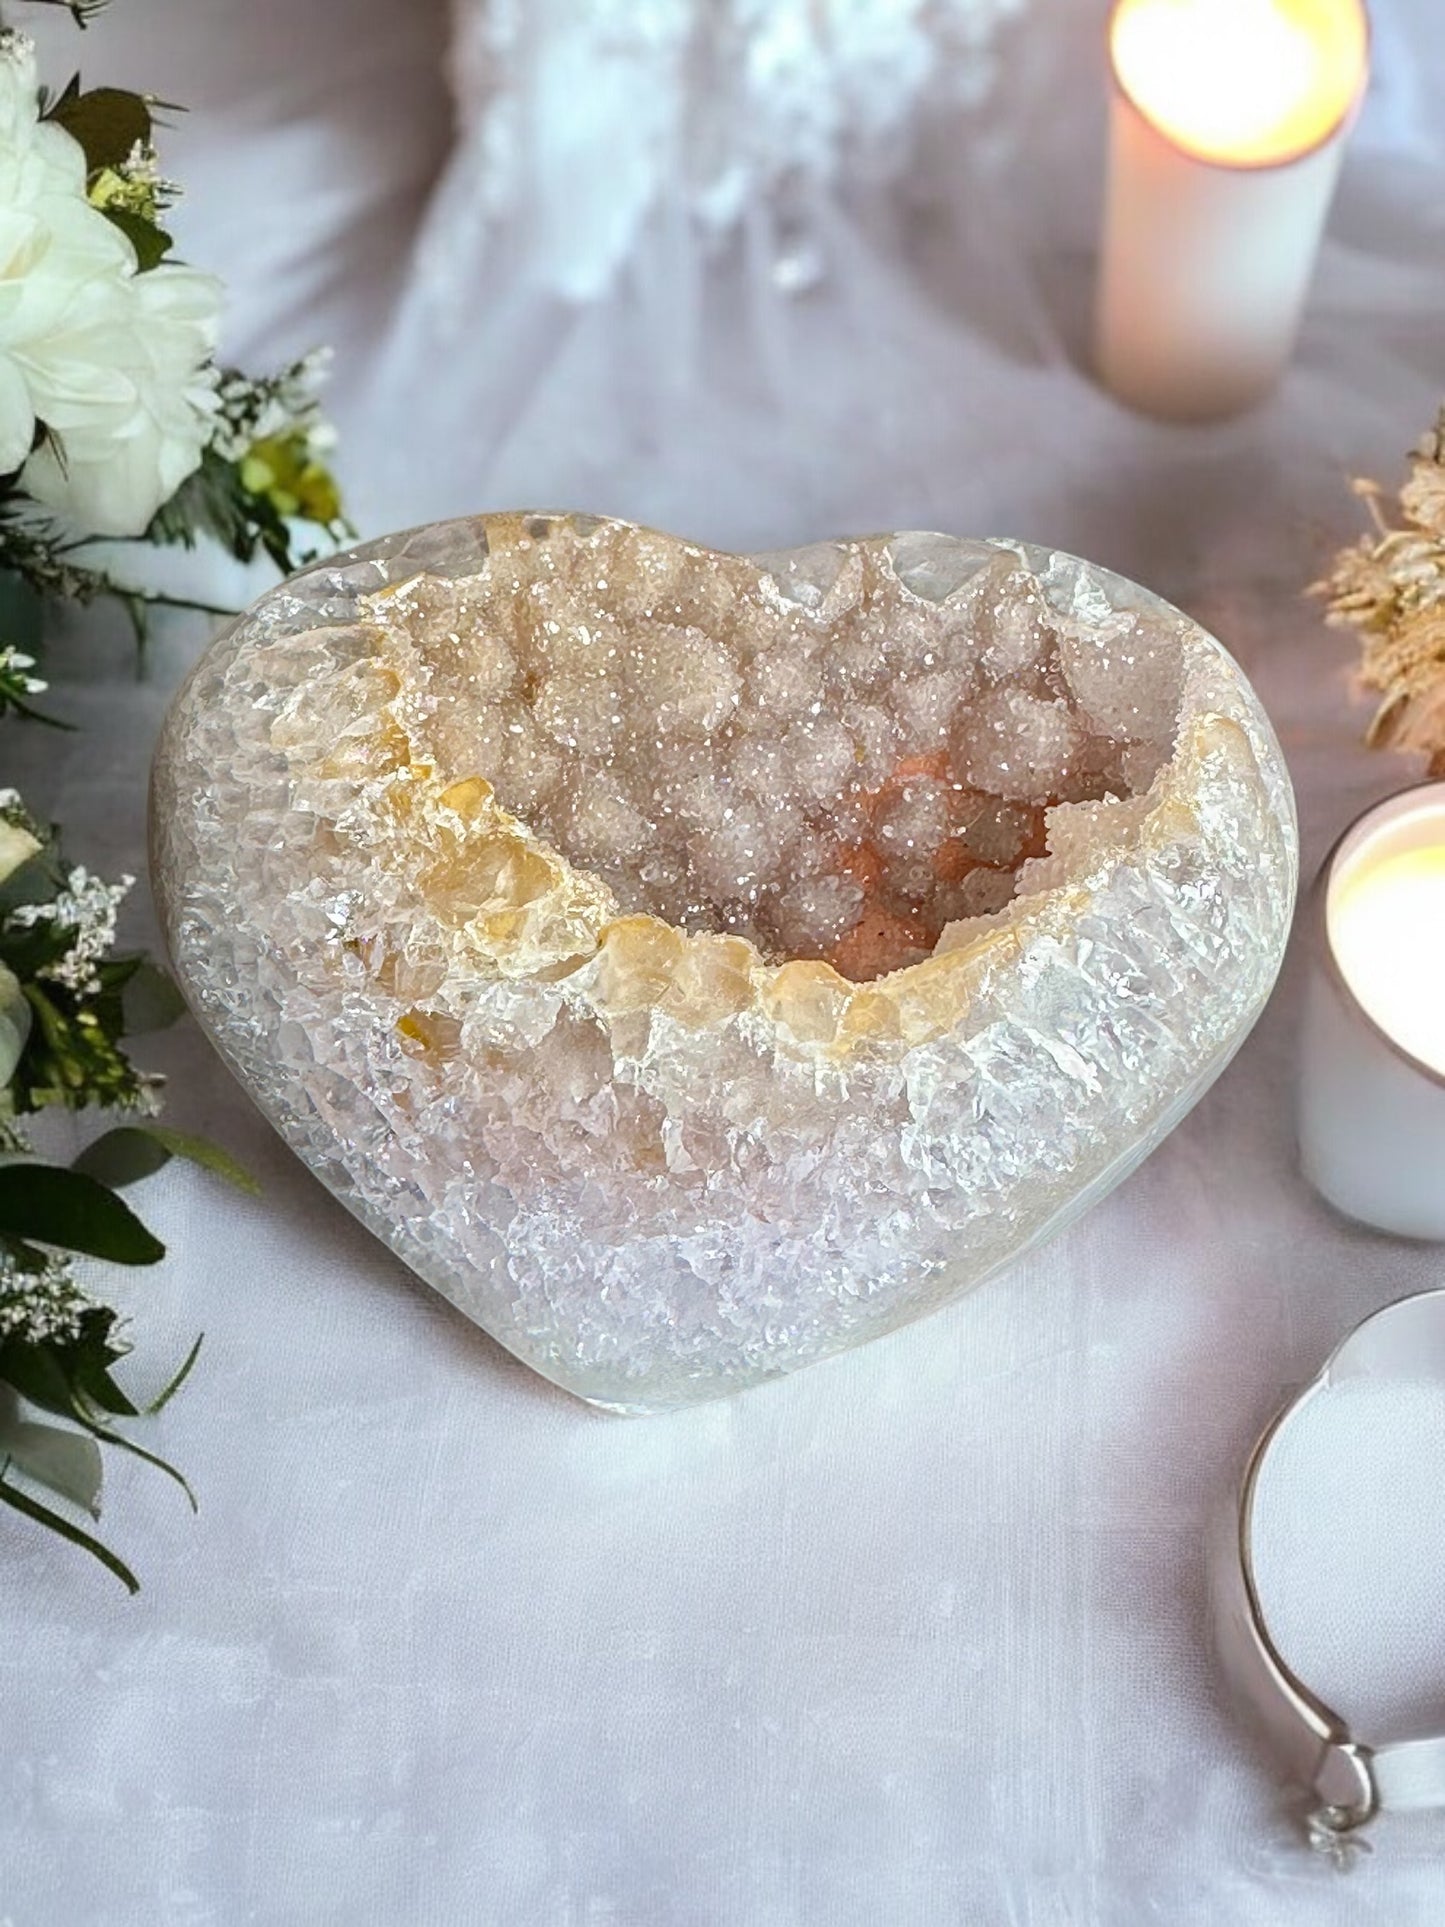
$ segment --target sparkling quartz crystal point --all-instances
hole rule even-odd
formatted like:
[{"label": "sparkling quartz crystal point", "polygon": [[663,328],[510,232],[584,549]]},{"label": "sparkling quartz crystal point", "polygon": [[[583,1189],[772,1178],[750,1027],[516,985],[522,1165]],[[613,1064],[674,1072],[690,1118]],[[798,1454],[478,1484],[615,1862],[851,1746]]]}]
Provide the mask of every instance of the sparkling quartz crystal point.
[{"label": "sparkling quartz crystal point", "polygon": [[373,544],[283,583],[220,637],[175,700],[156,758],[153,875],[175,969],[201,1020],[244,1085],[301,1158],[406,1263],[521,1359],[582,1398],[623,1411],[657,1410],[729,1392],[887,1331],[956,1297],[1104,1195],[1184,1115],[1246,1035],[1275,979],[1292,914],[1297,851],[1291,791],[1277,743],[1245,678],[1219,643],[1152,595],[1090,564],[1023,544],[909,532],[747,559],[596,517],[521,514],[448,522]]}]

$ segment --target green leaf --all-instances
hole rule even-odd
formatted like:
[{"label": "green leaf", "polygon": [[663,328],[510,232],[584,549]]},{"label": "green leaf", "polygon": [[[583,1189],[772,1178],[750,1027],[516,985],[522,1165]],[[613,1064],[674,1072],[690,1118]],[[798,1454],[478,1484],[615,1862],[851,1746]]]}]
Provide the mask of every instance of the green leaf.
[{"label": "green leaf", "polygon": [[43,118],[49,118],[80,95],[81,89],[80,77],[77,72],[71,78],[60,95],[52,98],[48,88],[42,86],[40,100]]},{"label": "green leaf", "polygon": [[113,1340],[118,1315],[105,1306],[93,1306],[82,1314],[79,1332],[72,1338],[41,1341],[13,1338],[0,1345],[0,1380],[10,1384],[33,1404],[53,1413],[91,1424],[96,1409],[116,1417],[139,1417],[138,1408],[114,1380],[111,1369],[127,1352]]},{"label": "green leaf", "polygon": [[248,1195],[260,1197],[261,1185],[242,1164],[222,1147],[202,1136],[178,1132],[166,1126],[148,1125],[139,1128],[154,1139],[172,1155],[193,1163]]},{"label": "green leaf", "polygon": [[5,706],[9,712],[31,722],[67,733],[76,733],[78,726],[37,708],[18,696],[11,694],[5,698]]},{"label": "green leaf", "polygon": [[150,1132],[138,1127],[125,1126],[111,1130],[94,1141],[74,1159],[71,1168],[112,1189],[120,1189],[151,1175],[170,1161],[171,1151]]},{"label": "green leaf", "polygon": [[140,1446],[124,1435],[94,1422],[78,1411],[75,1417],[95,1439],[124,1451],[159,1470],[180,1487],[187,1499],[193,1513],[199,1512],[198,1503],[193,1490],[180,1471],[164,1459]]},{"label": "green leaf", "polygon": [[158,1414],[180,1389],[189,1377],[202,1349],[204,1333],[198,1335],[186,1357],[177,1371],[155,1399],[145,1409],[145,1414],[150,1417]]},{"label": "green leaf", "polygon": [[[78,1423],[91,1438],[131,1454],[164,1473],[183,1490],[194,1512],[198,1505],[189,1483],[173,1465],[96,1419],[96,1410],[118,1418],[141,1417],[141,1412],[115,1382],[109,1369],[119,1355],[107,1341],[114,1314],[105,1313],[78,1342],[62,1346],[12,1340],[0,1347],[0,1378],[35,1406]],[[202,1345],[199,1337],[175,1375],[146,1413],[159,1412],[189,1375]]]},{"label": "green leaf", "polygon": [[90,175],[106,167],[118,168],[124,165],[137,143],[149,143],[152,130],[152,116],[146,101],[137,93],[106,87],[80,92],[78,80],[72,82],[46,117],[65,128],[82,147]]},{"label": "green leaf", "polygon": [[164,1256],[165,1248],[117,1196],[100,1183],[80,1172],[33,1162],[17,1162],[0,1167],[0,1231],[13,1236],[135,1266],[154,1263]]},{"label": "green leaf", "polygon": [[227,460],[212,448],[205,450],[200,465],[158,511],[145,535],[152,544],[179,544],[193,548],[199,537],[210,536],[240,562],[249,563],[263,550],[283,573],[290,573],[296,565],[291,550],[291,531],[269,501],[246,490],[238,464]]},{"label": "green leaf", "polygon": [[42,849],[17,867],[0,884],[0,916],[19,905],[52,900],[60,888],[51,851]]},{"label": "green leaf", "polygon": [[71,1411],[85,1423],[94,1422],[88,1409],[91,1405],[113,1417],[139,1417],[139,1409],[115,1381],[110,1369],[113,1359],[102,1353],[87,1352],[72,1360],[72,1392]]},{"label": "green leaf", "polygon": [[[133,965],[112,960],[96,965],[101,992],[79,997],[55,984],[43,987],[32,974],[38,967],[34,957],[20,944],[7,944],[0,930],[0,950],[12,971],[22,979],[35,1022],[12,1085],[12,1102],[21,1114],[55,1103],[78,1109],[98,1105],[109,1109],[133,1102],[145,1088],[145,1080],[117,1043],[123,1025],[122,986]],[[54,925],[38,925],[36,931],[22,931],[22,937],[35,937]],[[119,971],[119,980],[112,984],[112,973]]]},{"label": "green leaf", "polygon": [[94,1519],[99,1517],[103,1467],[98,1442],[83,1433],[21,1418],[13,1393],[0,1398],[0,1459],[9,1459],[17,1469],[86,1510]]},{"label": "green leaf", "polygon": [[8,1467],[0,1462],[0,1501],[30,1520],[44,1526],[62,1538],[88,1552],[119,1579],[133,1596],[139,1591],[139,1583],[130,1569],[96,1538],[38,1501],[17,1489],[5,1476]]},{"label": "green leaf", "polygon": [[132,1035],[166,1029],[186,1012],[185,1000],[171,977],[148,960],[142,960],[121,989],[121,1004],[125,1034]]},{"label": "green leaf", "polygon": [[74,1161],[72,1167],[117,1190],[154,1173],[174,1156],[190,1161],[252,1196],[260,1196],[260,1186],[247,1170],[221,1147],[204,1138],[182,1133],[160,1125],[119,1126],[93,1142]]},{"label": "green leaf", "polygon": [[174,246],[172,237],[155,224],[131,210],[113,205],[104,207],[102,211],[115,227],[131,242],[136,254],[138,271],[146,272],[158,265]]},{"label": "green leaf", "polygon": [[38,1247],[30,1245],[19,1239],[0,1235],[0,1247],[6,1251],[21,1271],[33,1273],[43,1271],[50,1255]]},{"label": "green leaf", "polygon": [[34,656],[38,654],[43,640],[43,606],[39,594],[18,570],[6,567],[0,570],[0,626],[6,643]]},{"label": "green leaf", "polygon": [[7,1440],[16,1469],[87,1511],[92,1518],[99,1518],[103,1468],[99,1443],[85,1433],[42,1423],[18,1423]]},{"label": "green leaf", "polygon": [[70,1377],[54,1350],[49,1345],[26,1343],[12,1340],[0,1348],[0,1379],[9,1384],[32,1404],[61,1416],[71,1416],[75,1401]]}]

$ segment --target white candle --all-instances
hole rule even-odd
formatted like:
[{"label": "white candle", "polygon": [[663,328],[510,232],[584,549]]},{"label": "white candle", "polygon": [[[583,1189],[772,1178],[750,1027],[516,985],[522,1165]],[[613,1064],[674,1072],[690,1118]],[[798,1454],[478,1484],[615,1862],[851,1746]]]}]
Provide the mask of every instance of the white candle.
[{"label": "white candle", "polygon": [[1272,388],[1291,353],[1348,126],[1368,75],[1368,29],[1363,0],[1116,0],[1109,31],[1113,89],[1109,175],[1098,290],[1096,352],[1100,375],[1121,399],[1148,412],[1184,420],[1236,413]]},{"label": "white candle", "polygon": [[1324,1196],[1354,1218],[1409,1236],[1445,1239],[1445,783],[1430,783],[1397,796],[1367,812],[1342,838],[1316,885],[1313,969],[1307,995],[1300,1083],[1300,1142],[1305,1172]]}]

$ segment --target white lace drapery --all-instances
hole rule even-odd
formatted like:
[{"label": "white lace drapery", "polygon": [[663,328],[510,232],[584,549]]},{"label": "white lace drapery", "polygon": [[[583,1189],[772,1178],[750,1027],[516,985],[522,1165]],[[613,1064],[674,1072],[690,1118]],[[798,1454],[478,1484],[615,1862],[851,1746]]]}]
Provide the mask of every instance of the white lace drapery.
[{"label": "white lace drapery", "polygon": [[482,220],[523,217],[545,282],[568,299],[589,299],[603,291],[650,216],[690,221],[706,238],[728,235],[757,207],[769,204],[780,219],[779,280],[807,282],[811,255],[805,242],[789,250],[785,238],[812,197],[857,181],[874,183],[895,177],[907,164],[922,111],[977,103],[990,89],[997,28],[1027,0],[456,0],[458,27],[454,72],[469,142],[468,182],[475,215]]}]

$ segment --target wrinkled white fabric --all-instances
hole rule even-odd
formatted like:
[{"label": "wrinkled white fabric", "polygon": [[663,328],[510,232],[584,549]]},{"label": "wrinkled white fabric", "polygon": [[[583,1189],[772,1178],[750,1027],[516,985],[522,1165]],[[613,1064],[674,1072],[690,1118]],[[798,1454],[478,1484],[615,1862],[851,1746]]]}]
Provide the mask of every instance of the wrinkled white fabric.
[{"label": "wrinkled white fabric", "polygon": [[[136,1382],[154,1384],[195,1329],[208,1333],[197,1375],[148,1437],[193,1475],[201,1516],[144,1469],[113,1465],[105,1527],[146,1581],[134,1604],[67,1549],[0,1521],[0,1920],[36,1923],[497,1923],[499,1927],[1174,1927],[1430,1927],[1445,1914],[1445,1821],[1406,1815],[1381,1826],[1375,1856],[1346,1880],[1302,1847],[1272,1773],[1227,1711],[1209,1647],[1200,1533],[1272,1409],[1365,1311],[1445,1278],[1445,1253],[1345,1226],[1306,1190],[1295,1168],[1290,1110],[1299,952],[1266,1018],[1217,1089],[1132,1180],[1063,1238],[957,1307],[876,1346],[729,1403],[657,1421],[604,1420],[540,1384],[422,1290],[281,1151],[191,1028],[146,1052],[175,1073],[171,1119],[226,1141],[265,1183],[253,1202],[173,1167],[136,1195],[172,1255],[123,1287],[138,1311]],[[1445,53],[1434,0],[1377,0],[1377,80],[1350,154],[1297,366],[1269,408],[1217,429],[1169,430],[1124,414],[1078,371],[1102,144],[1101,0],[1035,0],[976,135],[933,143],[907,200],[827,219],[825,279],[791,302],[745,243],[708,266],[658,236],[597,305],[567,304],[464,245],[458,174],[443,172],[420,245],[454,252],[463,321],[437,312],[408,270],[421,191],[438,154],[438,20],[373,0],[204,11],[131,0],[83,44],[89,74],[126,38],[125,70],[202,108],[184,125],[188,253],[243,289],[237,338],[250,356],[339,336],[348,477],[366,531],[463,508],[561,504],[638,515],[716,543],[774,547],[830,532],[927,525],[1053,541],[1135,575],[1209,623],[1246,663],[1280,731],[1299,791],[1307,868],[1354,812],[1410,771],[1362,748],[1342,640],[1300,592],[1358,523],[1349,474],[1393,475],[1445,389]],[[1358,1677],[1365,1708],[1441,1707],[1438,1521],[1411,1522],[1382,1427],[1383,1505],[1363,1479],[1329,1498],[1336,1525],[1301,1529],[1295,1502],[1322,1503],[1318,1473],[1286,1463],[1270,1597],[1292,1647],[1344,1699],[1360,1625],[1380,1634]],[[169,629],[139,681],[119,623],[73,636],[51,658],[74,737],[30,737],[17,772],[93,867],[136,867],[143,851],[143,774],[160,707],[201,637]],[[1367,1557],[1317,1567],[1346,1535]]]}]

